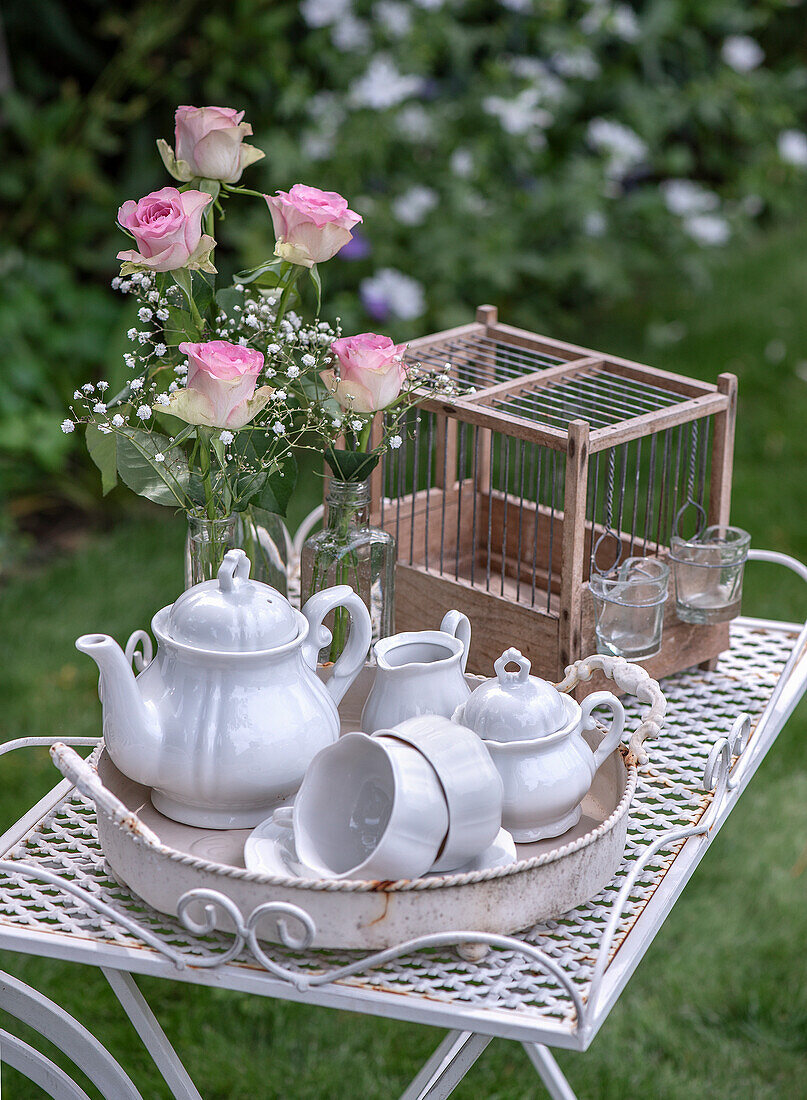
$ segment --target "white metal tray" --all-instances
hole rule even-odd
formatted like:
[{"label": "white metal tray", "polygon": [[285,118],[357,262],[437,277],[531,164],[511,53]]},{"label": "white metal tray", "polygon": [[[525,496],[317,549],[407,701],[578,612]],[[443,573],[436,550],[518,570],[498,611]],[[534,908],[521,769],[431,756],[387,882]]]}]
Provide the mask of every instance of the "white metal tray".
[{"label": "white metal tray", "polygon": [[[282,942],[289,931],[289,904],[303,909],[314,925],[312,946],[371,949],[384,949],[420,936],[462,930],[471,932],[508,934],[559,915],[593,897],[614,876],[625,849],[629,807],[637,785],[636,757],[626,749],[604,761],[583,804],[583,814],[577,826],[559,838],[517,847],[518,862],[505,867],[391,882],[308,879],[246,871],[242,853],[249,830],[204,830],[180,824],[163,817],[151,805],[150,790],[121,775],[103,748],[92,769],[67,747],[53,751],[58,767],[97,805],[99,841],[113,876],[157,910],[175,916],[186,908],[189,919],[203,921],[202,903],[181,901],[189,891],[208,890],[222,893],[234,903],[244,920],[267,903],[278,903],[286,908],[265,912],[255,930],[261,939]],[[665,706],[657,685],[641,670],[611,658],[594,657],[577,664],[564,682],[566,689],[602,669],[625,690],[637,692],[652,709],[633,743],[637,751],[646,732],[656,732]],[[366,668],[346,697],[341,708],[343,732],[357,728],[362,706],[372,684],[373,669]],[[215,926],[227,932],[235,929],[231,915],[219,907],[215,909]]]}]

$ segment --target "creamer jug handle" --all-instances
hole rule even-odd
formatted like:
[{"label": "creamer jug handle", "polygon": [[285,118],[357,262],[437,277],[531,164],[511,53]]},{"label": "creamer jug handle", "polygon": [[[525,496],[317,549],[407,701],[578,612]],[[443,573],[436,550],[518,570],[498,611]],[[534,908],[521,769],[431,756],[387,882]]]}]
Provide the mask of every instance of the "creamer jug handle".
[{"label": "creamer jug handle", "polygon": [[462,642],[464,648],[461,660],[461,668],[465,673],[471,641],[471,625],[467,615],[457,610],[449,610],[444,616],[440,626],[440,630],[456,638]]},{"label": "creamer jug handle", "polygon": [[347,585],[339,585],[313,594],[301,609],[311,628],[302,648],[304,659],[312,669],[316,670],[319,651],[331,642],[332,636],[323,621],[329,613],[339,607],[344,607],[350,615],[351,623],[347,644],[335,663],[332,674],[325,686],[337,706],[364,665],[372,639],[372,626],[369,611],[361,598]]}]

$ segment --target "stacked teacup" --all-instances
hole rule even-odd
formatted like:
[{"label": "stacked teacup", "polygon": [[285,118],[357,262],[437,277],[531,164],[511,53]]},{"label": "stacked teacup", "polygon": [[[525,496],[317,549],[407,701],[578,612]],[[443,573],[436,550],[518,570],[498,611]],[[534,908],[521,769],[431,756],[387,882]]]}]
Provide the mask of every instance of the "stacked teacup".
[{"label": "stacked teacup", "polygon": [[493,844],[501,829],[503,784],[487,750],[475,733],[441,716],[431,715],[411,718],[371,736],[360,732],[344,734],[336,743],[321,751],[310,765],[294,803],[293,820],[296,851],[302,865],[324,878],[386,881],[420,877],[426,873],[462,870]]}]

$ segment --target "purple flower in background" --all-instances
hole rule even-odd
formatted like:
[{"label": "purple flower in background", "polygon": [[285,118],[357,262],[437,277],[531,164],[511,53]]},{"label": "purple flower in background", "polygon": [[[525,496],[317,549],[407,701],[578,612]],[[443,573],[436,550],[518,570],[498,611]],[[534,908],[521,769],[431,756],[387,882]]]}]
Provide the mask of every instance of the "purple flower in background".
[{"label": "purple flower in background", "polygon": [[365,235],[358,232],[354,232],[352,238],[340,251],[340,259],[352,261],[358,261],[363,259],[370,255],[372,248],[370,241]]},{"label": "purple flower in background", "polygon": [[360,298],[367,313],[375,320],[383,321],[391,317],[403,320],[411,320],[421,315],[425,310],[425,296],[423,286],[416,280],[393,268],[385,268],[377,271],[372,277],[362,280],[360,284]]}]

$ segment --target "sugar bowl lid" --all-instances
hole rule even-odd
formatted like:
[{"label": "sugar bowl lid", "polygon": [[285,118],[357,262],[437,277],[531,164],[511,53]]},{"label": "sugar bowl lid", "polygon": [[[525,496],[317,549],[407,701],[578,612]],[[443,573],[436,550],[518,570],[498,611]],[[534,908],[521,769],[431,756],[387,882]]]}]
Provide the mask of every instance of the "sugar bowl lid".
[{"label": "sugar bowl lid", "polygon": [[[462,723],[473,729],[482,739],[503,742],[535,739],[555,733],[569,723],[569,715],[560,692],[551,684],[530,674],[531,663],[514,647],[504,652],[494,664],[496,676],[479,685],[464,704]],[[518,671],[508,672],[506,666],[511,663],[518,665]]]},{"label": "sugar bowl lid", "polygon": [[172,641],[208,651],[235,653],[253,652],[275,648],[295,639],[299,632],[297,617],[292,607],[282,594],[268,585],[249,578],[251,562],[242,549],[233,549],[226,553],[215,579],[197,584],[182,594],[170,608],[165,631]]}]

